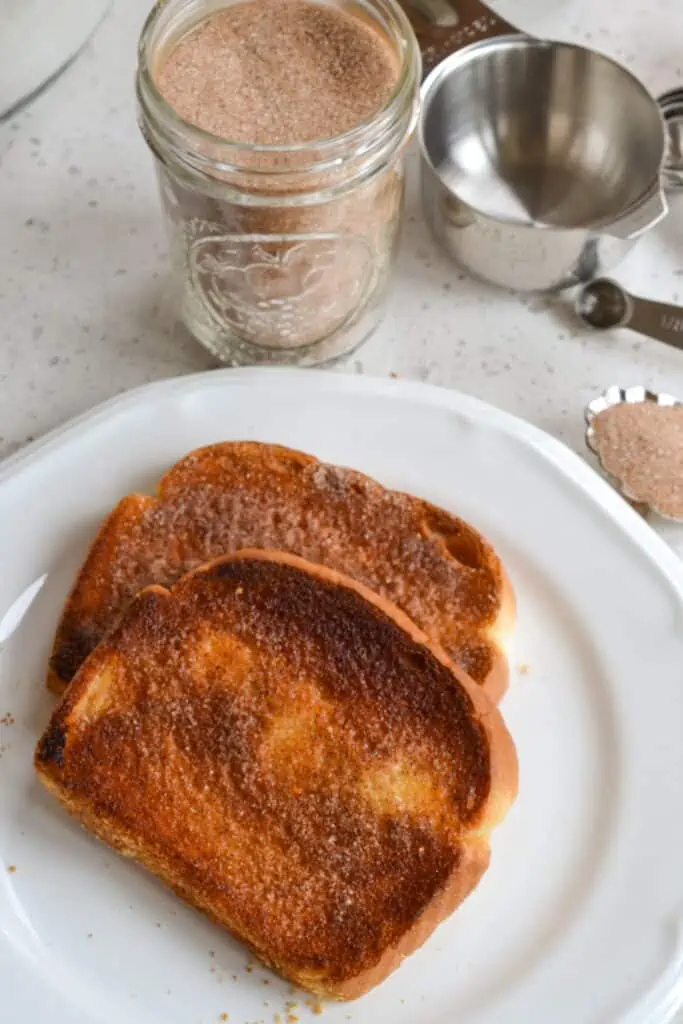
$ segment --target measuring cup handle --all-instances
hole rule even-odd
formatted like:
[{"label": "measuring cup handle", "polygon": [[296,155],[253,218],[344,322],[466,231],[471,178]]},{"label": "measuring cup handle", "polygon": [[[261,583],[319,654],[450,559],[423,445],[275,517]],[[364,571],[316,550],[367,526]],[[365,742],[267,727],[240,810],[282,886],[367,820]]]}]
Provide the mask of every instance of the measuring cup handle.
[{"label": "measuring cup handle", "polygon": [[480,0],[452,0],[461,21],[461,25],[472,25],[483,19],[488,21],[489,25],[482,38],[488,38],[500,35],[511,34],[518,34],[520,30],[491,9],[488,5]]},{"label": "measuring cup handle", "polygon": [[519,30],[501,17],[480,0],[399,0],[415,32],[422,53],[424,77],[447,56],[475,42],[502,35],[518,34]]},{"label": "measuring cup handle", "polygon": [[642,334],[663,342],[679,349],[683,349],[683,307],[631,296],[631,315],[629,319],[628,326]]}]

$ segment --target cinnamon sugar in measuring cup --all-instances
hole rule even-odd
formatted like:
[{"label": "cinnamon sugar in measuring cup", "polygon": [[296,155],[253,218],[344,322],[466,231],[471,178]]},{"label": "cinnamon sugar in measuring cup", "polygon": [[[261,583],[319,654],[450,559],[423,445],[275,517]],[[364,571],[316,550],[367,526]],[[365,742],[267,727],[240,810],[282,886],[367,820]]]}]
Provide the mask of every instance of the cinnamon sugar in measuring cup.
[{"label": "cinnamon sugar in measuring cup", "polygon": [[137,84],[141,128],[156,158],[163,200],[171,235],[171,252],[181,316],[191,332],[222,360],[233,364],[259,362],[318,363],[344,354],[362,341],[378,322],[394,253],[403,195],[403,154],[416,114],[420,67],[418,47],[406,18],[394,0],[364,0],[360,5],[318,3],[314,0],[235,0],[218,5],[210,0],[167,0],[156,5],[143,30]]},{"label": "cinnamon sugar in measuring cup", "polygon": [[591,445],[599,457],[603,468],[618,481],[627,496],[650,507],[665,517],[683,521],[683,405],[665,405],[650,401],[617,403],[598,413],[592,421],[592,434]]}]

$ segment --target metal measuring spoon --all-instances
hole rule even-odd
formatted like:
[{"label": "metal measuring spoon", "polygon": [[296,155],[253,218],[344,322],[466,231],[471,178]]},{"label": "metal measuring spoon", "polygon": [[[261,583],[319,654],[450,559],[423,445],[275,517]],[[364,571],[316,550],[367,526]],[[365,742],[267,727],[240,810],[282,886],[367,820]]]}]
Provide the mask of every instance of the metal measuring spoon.
[{"label": "metal measuring spoon", "polygon": [[587,325],[600,330],[621,327],[626,327],[677,348],[683,349],[683,307],[654,301],[631,295],[611,279],[601,278],[591,282],[582,289],[576,304],[577,313]]}]

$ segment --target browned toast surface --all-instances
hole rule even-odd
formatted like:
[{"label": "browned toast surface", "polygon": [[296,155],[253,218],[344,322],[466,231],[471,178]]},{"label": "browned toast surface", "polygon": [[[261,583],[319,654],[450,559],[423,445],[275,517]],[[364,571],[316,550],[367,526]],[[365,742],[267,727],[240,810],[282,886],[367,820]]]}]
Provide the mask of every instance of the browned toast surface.
[{"label": "browned toast surface", "polygon": [[98,647],[79,672],[38,746],[35,766],[48,788],[92,831],[157,874],[183,897],[208,913],[284,975],[318,993],[352,999],[387,976],[473,888],[489,862],[488,832],[503,817],[517,790],[515,749],[498,711],[468,677],[452,665],[399,611],[349,579],[291,556],[246,552],[196,570],[168,591],[153,586],[138,597],[115,632]]},{"label": "browned toast surface", "polygon": [[418,498],[390,490],[354,471],[324,464],[310,456],[280,446],[237,441],[197,450],[175,465],[161,481],[157,498],[133,494],[123,499],[102,526],[71,593],[58,628],[50,668],[50,685],[59,692],[141,589],[150,584],[171,585],[185,572],[212,559],[246,548],[282,550],[345,573],[400,607],[497,701],[507,685],[507,662],[499,645],[514,621],[514,596],[500,561],[487,541],[467,523]]}]

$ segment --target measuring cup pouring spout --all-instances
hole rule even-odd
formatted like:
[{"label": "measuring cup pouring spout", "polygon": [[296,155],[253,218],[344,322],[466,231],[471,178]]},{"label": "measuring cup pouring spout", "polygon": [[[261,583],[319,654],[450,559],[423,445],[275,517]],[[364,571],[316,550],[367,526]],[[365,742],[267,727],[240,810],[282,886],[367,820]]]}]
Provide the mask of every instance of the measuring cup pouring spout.
[{"label": "measuring cup pouring spout", "polygon": [[605,230],[607,234],[617,239],[624,240],[635,240],[662,220],[668,212],[668,204],[661,185],[657,183],[651,190],[650,194],[634,209],[626,213],[623,218],[612,224]]}]

